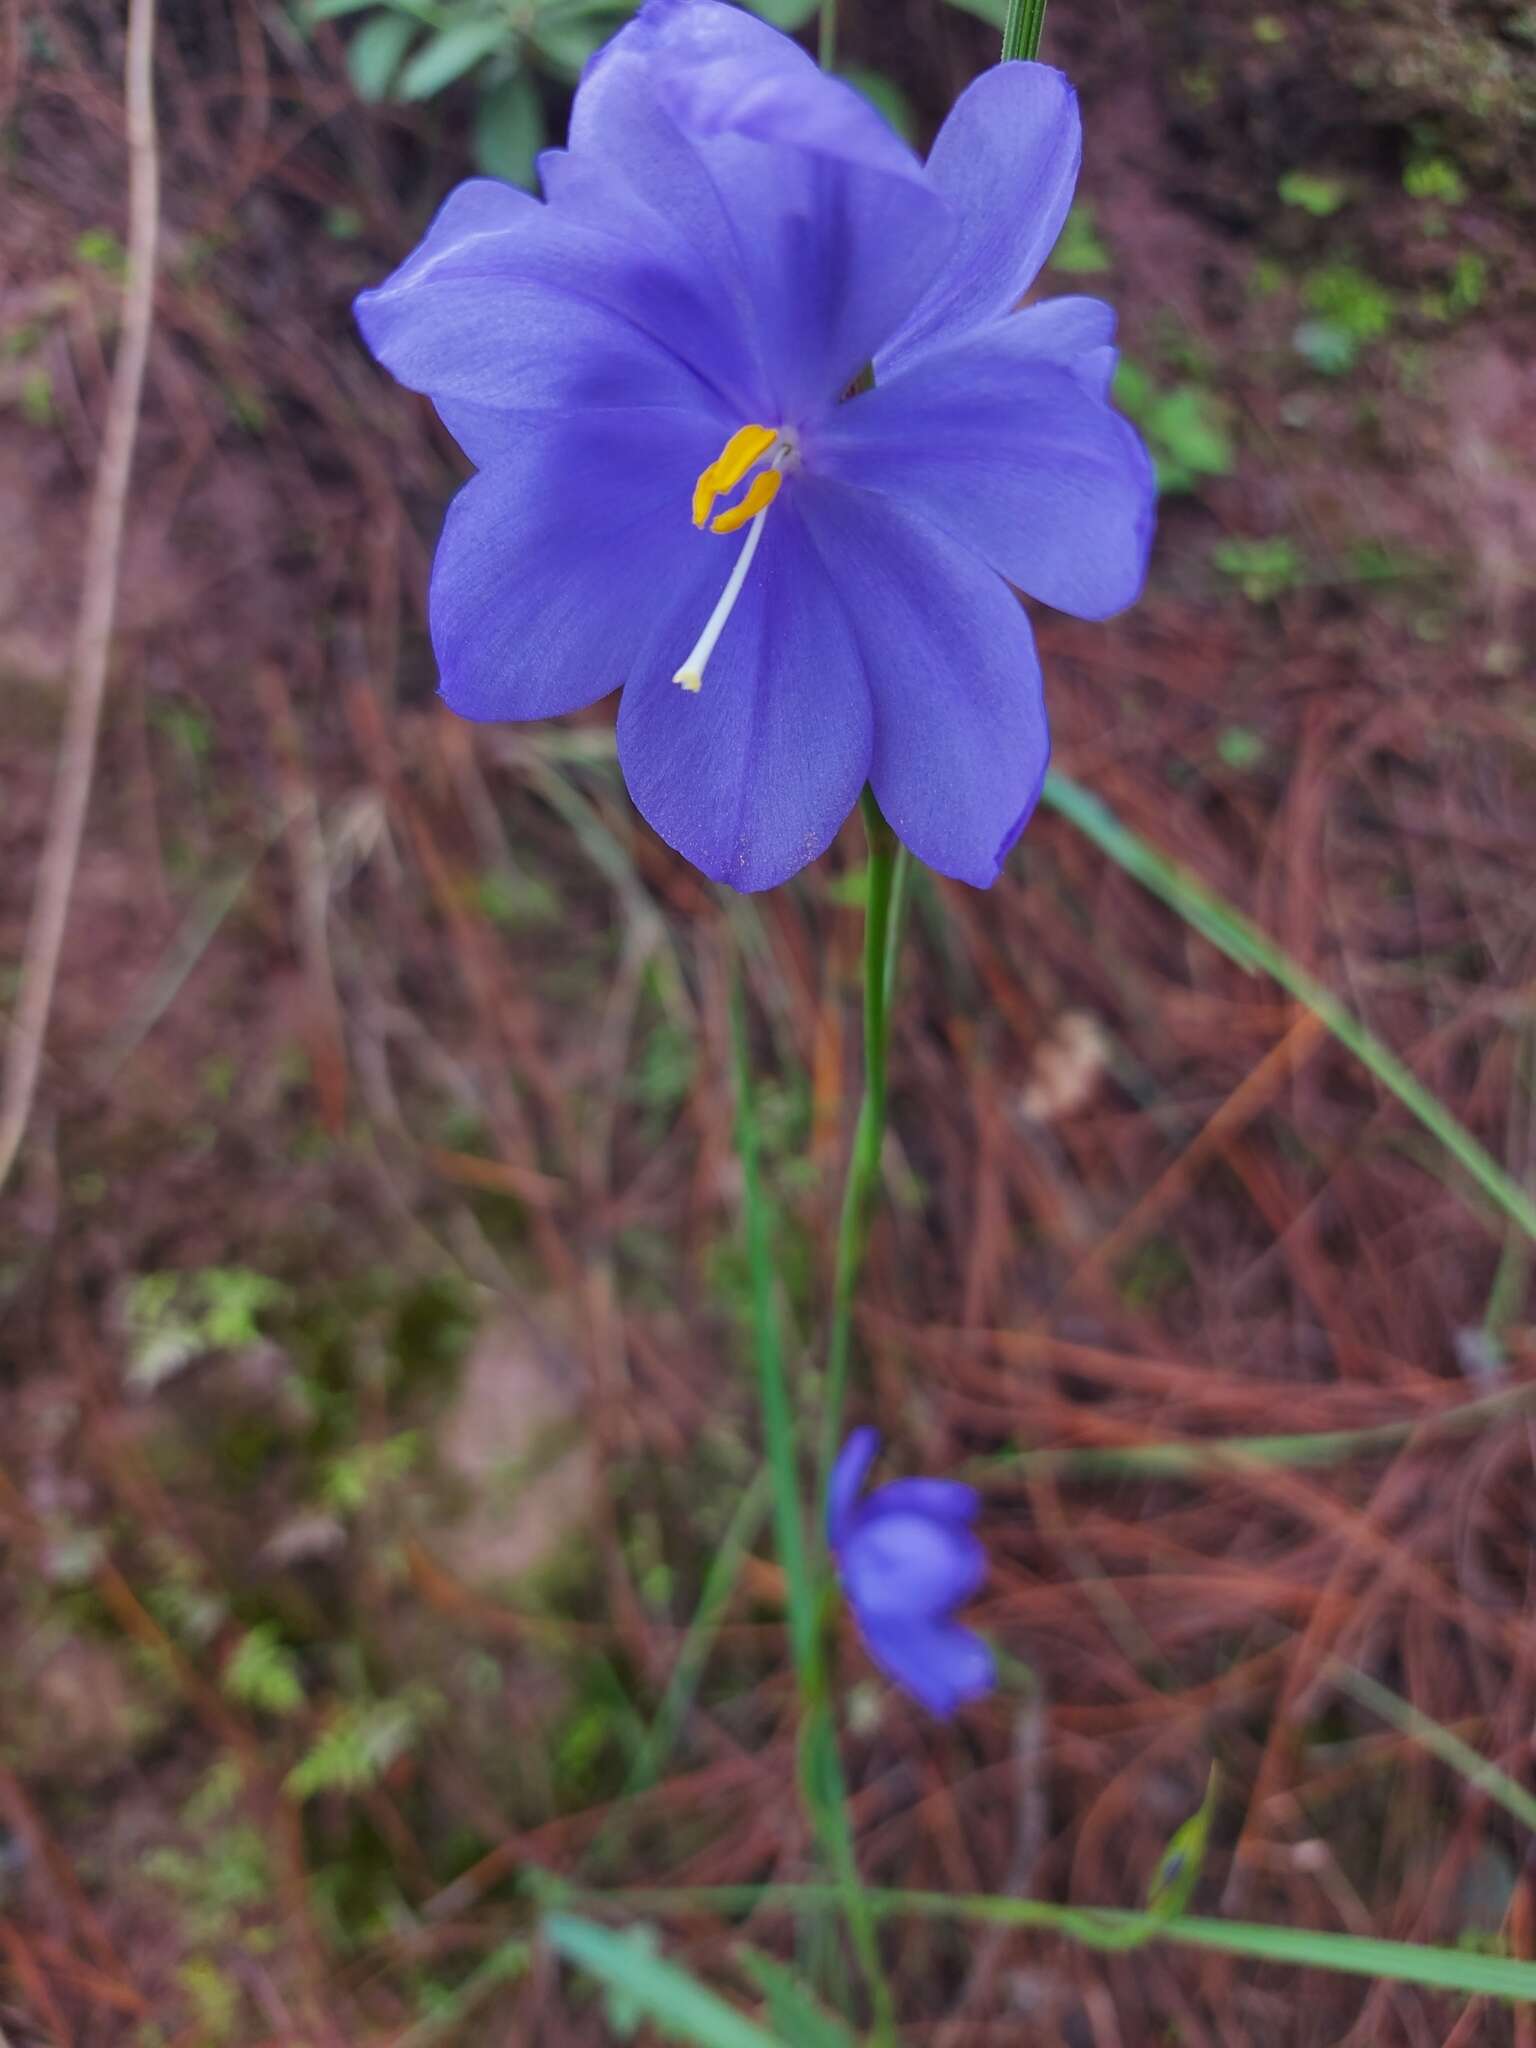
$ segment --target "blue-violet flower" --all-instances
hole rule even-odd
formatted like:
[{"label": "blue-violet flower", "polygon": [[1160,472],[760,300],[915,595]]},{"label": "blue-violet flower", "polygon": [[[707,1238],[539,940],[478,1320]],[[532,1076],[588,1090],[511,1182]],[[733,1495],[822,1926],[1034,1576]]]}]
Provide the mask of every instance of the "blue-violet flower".
[{"label": "blue-violet flower", "polygon": [[937,1715],[945,1717],[992,1688],[997,1678],[991,1650],[978,1635],[953,1620],[951,1612],[978,1591],[987,1571],[984,1551],[971,1526],[981,1506],[975,1489],[960,1482],[921,1478],[894,1481],[859,1499],[860,1490],[880,1445],[877,1431],[865,1427],[851,1433],[834,1466],[828,1487],[827,1530],[841,1583],[869,1654],[892,1680]]},{"label": "blue-violet flower", "polygon": [[822,73],[791,40],[724,0],[650,0],[584,72],[566,147],[539,159],[545,200],[481,178],[452,192],[411,257],[356,307],[369,347],[401,383],[427,393],[478,471],[450,505],[431,580],[431,630],[446,702],[470,719],[529,719],[576,710],[621,687],[617,747],[632,798],[657,832],[711,877],[750,891],[779,883],[823,852],[867,782],[898,835],[930,867],[979,886],[991,883],[1038,798],[1050,746],[1030,625],[1010,585],[1088,620],[1118,612],[1140,591],[1153,521],[1153,475],[1138,436],[1108,403],[1114,318],[1105,304],[1070,296],[1015,310],[1057,240],[1081,159],[1077,101],[1063,74],[1035,62],[998,65],[960,96],[924,165],[849,86]]}]

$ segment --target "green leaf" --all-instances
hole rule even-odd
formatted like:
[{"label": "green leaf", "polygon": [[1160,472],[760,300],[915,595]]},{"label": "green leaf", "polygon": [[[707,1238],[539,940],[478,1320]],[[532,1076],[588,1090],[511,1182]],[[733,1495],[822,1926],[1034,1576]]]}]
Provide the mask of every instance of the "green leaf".
[{"label": "green leaf", "polygon": [[1319,218],[1327,218],[1337,212],[1347,201],[1348,189],[1343,180],[1301,170],[1286,173],[1279,181],[1278,192],[1283,202]]},{"label": "green leaf", "polygon": [[1306,565],[1293,543],[1283,535],[1263,538],[1230,537],[1218,543],[1212,551],[1212,559],[1216,567],[1236,581],[1247,599],[1256,604],[1267,603],[1305,580]]},{"label": "green leaf", "polygon": [[1006,27],[1009,0],[950,0],[952,4],[978,17],[1000,32]]},{"label": "green leaf", "polygon": [[512,33],[504,20],[498,19],[466,21],[439,32],[418,52],[399,78],[399,96],[408,102],[429,98],[472,70],[480,61],[506,46]]},{"label": "green leaf", "polygon": [[1439,202],[1451,206],[1461,205],[1467,197],[1467,183],[1455,163],[1445,158],[1429,157],[1411,162],[1405,169],[1403,177],[1404,189],[1411,197]]},{"label": "green leaf", "polygon": [[[603,2004],[609,2028],[620,2040],[629,2041],[639,2032],[647,2017],[646,2008],[627,1985],[606,1985],[603,1992]],[[638,1922],[625,1928],[620,1938],[638,1953],[654,1958],[660,1954],[660,1935],[658,1929],[650,1923]]]},{"label": "green leaf", "polygon": [[917,137],[917,123],[915,113],[905,95],[896,84],[881,74],[867,69],[852,68],[839,71],[838,76],[869,102],[903,140],[915,144]]},{"label": "green leaf", "polygon": [[552,8],[536,16],[531,40],[546,69],[568,82],[574,82],[592,55],[622,24],[625,14],[610,8],[566,10]]},{"label": "green leaf", "polygon": [[325,1469],[321,1488],[326,1504],[344,1516],[358,1513],[378,1494],[406,1474],[419,1457],[422,1442],[418,1431],[405,1431],[388,1438],[354,1444],[336,1456]]},{"label": "green leaf", "polygon": [[1111,255],[1097,234],[1091,207],[1086,201],[1079,200],[1072,206],[1060,236],[1048,261],[1051,268],[1069,275],[1106,273],[1111,267]]},{"label": "green leaf", "polygon": [[485,173],[526,189],[534,188],[537,158],[547,139],[542,103],[535,82],[526,71],[520,71],[481,97],[474,128],[474,151],[477,164]]},{"label": "green leaf", "polygon": [[1148,1889],[1147,1910],[1159,1919],[1170,1920],[1183,1914],[1204,1866],[1218,1793],[1218,1771],[1214,1762],[1210,1769],[1205,1793],[1198,1811],[1177,1829],[1160,1859]]},{"label": "green leaf", "polygon": [[1263,736],[1251,728],[1241,725],[1233,725],[1223,730],[1217,741],[1217,751],[1220,759],[1229,768],[1241,772],[1256,768],[1263,760],[1268,750]]},{"label": "green leaf", "polygon": [[311,24],[316,24],[362,11],[366,7],[375,5],[377,0],[307,0],[303,13],[304,19]]},{"label": "green leaf", "polygon": [[407,50],[417,32],[417,24],[403,15],[381,14],[365,24],[351,40],[347,48],[347,67],[357,92],[365,101],[376,102],[386,97]]},{"label": "green leaf", "polygon": [[631,1933],[620,1933],[569,1914],[557,1912],[544,1918],[543,1934],[554,1951],[610,1991],[622,1994],[665,2035],[698,2048],[784,2048],[782,2044],[685,1971],[654,1953]]},{"label": "green leaf", "polygon": [[1161,390],[1138,364],[1126,356],[1117,367],[1113,388],[1114,401],[1142,430],[1154,459],[1159,490],[1166,494],[1193,490],[1200,477],[1230,475],[1235,456],[1227,424],[1227,408],[1220,399],[1196,383],[1185,383]]},{"label": "green leaf", "polygon": [[208,2044],[227,2042],[233,2038],[242,2003],[242,1992],[238,1981],[225,1973],[210,1956],[192,1956],[177,1968],[176,1977],[182,1992],[195,2017],[197,2038]]},{"label": "green leaf", "polygon": [[1309,311],[1363,344],[1380,339],[1390,331],[1397,308],[1391,291],[1351,264],[1341,263],[1326,265],[1306,278],[1302,295]]},{"label": "green leaf", "polygon": [[746,0],[752,11],[775,27],[789,33],[795,32],[808,23],[817,12],[820,0]]},{"label": "green leaf", "polygon": [[395,1762],[411,1748],[441,1701],[424,1687],[394,1699],[344,1705],[284,1780],[289,1795],[301,1801],[324,1792],[360,1792],[379,1782]]},{"label": "green leaf", "polygon": [[223,1672],[223,1685],[231,1696],[261,1711],[280,1717],[292,1714],[303,1706],[306,1696],[296,1659],[284,1644],[274,1623],[261,1623],[246,1633]]},{"label": "green leaf", "polygon": [[126,250],[111,229],[100,227],[85,229],[78,237],[75,246],[75,253],[82,260],[101,270],[119,282],[126,276],[127,266]]},{"label": "green leaf", "polygon": [[278,1283],[246,1268],[209,1268],[194,1271],[144,1274],[133,1282],[126,1305],[130,1361],[127,1373],[128,1384],[141,1392],[153,1392],[161,1383],[209,1351],[239,1349],[259,1340],[258,1314],[286,1298],[286,1290]]},{"label": "green leaf", "polygon": [[818,2003],[785,1965],[757,1949],[744,1945],[737,1953],[743,1972],[752,1979],[767,2000],[769,2020],[781,2040],[798,2048],[858,2048],[855,2037],[842,2022]]},{"label": "green leaf", "polygon": [[1326,375],[1343,375],[1353,368],[1359,357],[1360,343],[1350,331],[1333,320],[1317,318],[1301,322],[1294,331],[1293,342],[1298,353],[1315,369]]}]

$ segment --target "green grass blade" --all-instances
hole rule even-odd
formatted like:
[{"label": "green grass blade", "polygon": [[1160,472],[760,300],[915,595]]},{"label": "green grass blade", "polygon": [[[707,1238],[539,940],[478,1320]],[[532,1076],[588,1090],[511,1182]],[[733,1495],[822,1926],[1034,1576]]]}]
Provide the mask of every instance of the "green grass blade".
[{"label": "green grass blade", "polygon": [[843,2022],[812,1998],[793,1971],[776,1959],[748,1946],[738,1951],[738,1960],[744,1973],[751,1978],[766,2000],[770,2022],[783,2042],[797,2048],[858,2048],[857,2042]]},{"label": "green grass blade", "polygon": [[1328,1677],[1362,1704],[1420,1744],[1507,1811],[1528,1830],[1536,1833],[1536,1799],[1511,1777],[1452,1732],[1389,1689],[1337,1659],[1328,1660]]},{"label": "green grass blade", "polygon": [[795,1432],[780,1325],[769,1210],[761,1181],[760,1143],[746,1030],[745,1005],[739,977],[733,977],[730,1008],[731,1034],[737,1103],[737,1143],[742,1172],[753,1330],[758,1370],[759,1392],[772,1490],[778,1556],[786,1577],[791,1643],[803,1692],[815,1654],[814,1588],[810,1571],[799,1496]]},{"label": "green grass blade", "polygon": [[1251,921],[1222,900],[1201,881],[1120,822],[1102,800],[1064,776],[1054,772],[1047,778],[1043,800],[1240,967],[1268,975],[1311,1011],[1422,1124],[1500,1212],[1536,1240],[1536,1201],[1497,1163],[1484,1147],[1345,1005]]},{"label": "green grass blade", "polygon": [[629,2002],[667,2036],[700,2048],[784,2048],[778,2041],[683,1970],[625,1935],[567,1913],[552,1913],[542,1922],[545,1939],[559,1955]]},{"label": "green grass blade", "polygon": [[961,1475],[980,1484],[993,1474],[1038,1472],[1065,1479],[1118,1475],[1146,1478],[1198,1476],[1214,1472],[1240,1473],[1248,1465],[1306,1468],[1397,1449],[1411,1440],[1474,1432],[1490,1423],[1536,1405],[1536,1384],[1523,1384],[1425,1417],[1340,1431],[1236,1437],[1136,1445],[1009,1451],[975,1458]]},{"label": "green grass blade", "polygon": [[473,2011],[501,1988],[525,1975],[531,1960],[531,1944],[520,1937],[498,1946],[473,1972],[447,1996],[442,2006],[391,2040],[391,2048],[442,2048],[442,2044],[466,2038],[462,2030]]},{"label": "green grass blade", "polygon": [[[1290,1927],[1193,1917],[1165,1920],[1150,1912],[1102,1908],[1077,1908],[1006,1896],[867,1890],[864,1901],[877,1918],[943,1919],[1055,1933],[1100,1950],[1119,1951],[1155,1942],[1199,1948],[1238,1957],[1465,1994],[1536,2003],[1536,1962],[1467,1950]],[[819,1913],[838,1903],[837,1890],[824,1884],[632,1890],[607,1895],[605,1903],[653,1913]]]},{"label": "green grass blade", "polygon": [[627,1796],[652,1786],[674,1747],[738,1581],[745,1556],[756,1539],[769,1503],[770,1483],[768,1471],[761,1469],[741,1496],[707,1572],[696,1611],[685,1636],[661,1702],[624,1788]]}]

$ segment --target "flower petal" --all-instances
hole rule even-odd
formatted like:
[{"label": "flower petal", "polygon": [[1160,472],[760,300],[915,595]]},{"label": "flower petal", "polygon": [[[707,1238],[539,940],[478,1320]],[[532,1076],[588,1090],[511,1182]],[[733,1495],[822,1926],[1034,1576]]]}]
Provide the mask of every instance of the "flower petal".
[{"label": "flower petal", "polygon": [[621,701],[618,730],[620,760],[633,800],[658,834],[713,879],[747,892],[776,886],[820,855],[848,815],[869,772],[872,712],[863,670],[832,586],[801,528],[791,486],[768,515],[759,550],[697,694],[670,680],[709,616],[736,560],[735,545],[710,534],[690,534],[697,562],[686,620],[675,603],[645,607],[653,622]]},{"label": "flower petal", "polygon": [[820,70],[794,43],[747,13],[711,0],[652,0],[588,67],[572,113],[570,160],[611,187],[614,172],[629,186],[628,211],[662,209],[746,310],[763,381],[760,418],[797,425],[812,411],[835,401],[918,299],[941,260],[951,231],[949,211],[913,155],[860,96]]},{"label": "flower petal", "polygon": [[1116,330],[1115,310],[1105,302],[1085,296],[1067,295],[1035,302],[1009,318],[1009,340],[1020,353],[1070,365],[1078,357],[1112,344]]},{"label": "flower petal", "polygon": [[878,1431],[866,1426],[853,1431],[841,1449],[829,1477],[826,1508],[826,1527],[829,1544],[835,1550],[840,1548],[845,1538],[858,1496],[871,1465],[879,1450],[880,1438]]},{"label": "flower petal", "polygon": [[985,1578],[986,1562],[981,1543],[967,1526],[954,1520],[911,1511],[878,1512],[873,1501],[855,1517],[841,1547],[840,1566],[845,1593],[862,1615],[928,1617],[949,1611],[974,1593]]},{"label": "flower petal", "polygon": [[937,1716],[947,1719],[965,1704],[991,1690],[996,1685],[996,1666],[990,1648],[976,1633],[954,1622],[892,1618],[875,1620],[860,1616],[860,1632],[872,1658],[897,1685]]},{"label": "flower petal", "polygon": [[694,478],[717,450],[709,420],[687,411],[602,412],[555,420],[546,414],[484,415],[475,424],[495,462],[465,486],[449,508],[433,569],[429,615],[444,697],[454,710],[473,719],[518,720],[553,715],[588,705],[623,684],[658,612],[683,614],[676,630],[688,631],[689,607],[708,602],[700,585],[699,540],[687,512]]},{"label": "flower petal", "polygon": [[805,517],[852,624],[868,677],[875,715],[871,785],[884,813],[902,841],[929,867],[978,887],[990,886],[1038,799],[1049,756],[1049,736],[1030,622],[1014,593],[977,556],[891,500],[847,488],[820,485],[804,490]]},{"label": "flower petal", "polygon": [[936,140],[927,165],[929,181],[950,205],[955,222],[947,259],[912,315],[876,358],[877,381],[882,381],[919,355],[1016,306],[1037,275],[1062,229],[1077,179],[1081,155],[1081,132],[1075,93],[1063,73],[1035,62],[1010,62],[985,71],[957,100]]},{"label": "flower petal", "polygon": [[963,1482],[927,1477],[913,1477],[890,1482],[875,1491],[868,1502],[868,1513],[915,1513],[964,1525],[974,1522],[980,1512],[981,1499],[975,1488]]},{"label": "flower petal", "polygon": [[1103,619],[1131,604],[1142,586],[1153,527],[1155,488],[1151,463],[1136,431],[1068,369],[1035,353],[1026,320],[1011,316],[944,351],[928,353],[917,367],[840,407],[817,431],[806,458],[816,473],[884,494],[931,521],[1033,597],[1083,618]]},{"label": "flower petal", "polygon": [[672,251],[612,234],[490,179],[474,179],[451,192],[417,249],[383,284],[358,296],[355,312],[369,348],[400,382],[437,398],[502,409],[566,409],[580,406],[703,405],[722,421],[738,424],[747,384],[746,361],[718,307],[718,294],[700,262],[682,269]]}]

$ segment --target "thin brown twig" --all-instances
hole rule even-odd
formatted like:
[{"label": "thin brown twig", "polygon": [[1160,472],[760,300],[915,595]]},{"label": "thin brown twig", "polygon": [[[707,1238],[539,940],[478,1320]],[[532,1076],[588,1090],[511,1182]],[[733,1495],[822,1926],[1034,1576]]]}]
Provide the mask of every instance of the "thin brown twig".
[{"label": "thin brown twig", "polygon": [[122,541],[153,318],[154,283],[159,226],[159,170],[153,91],[155,0],[131,0],[124,68],[129,169],[129,230],[123,319],[92,503],[68,703],[44,853],[25,950],[21,990],[8,1039],[0,1103],[0,1187],[8,1179],[30,1117],[52,1004],[89,801],[119,588]]}]

